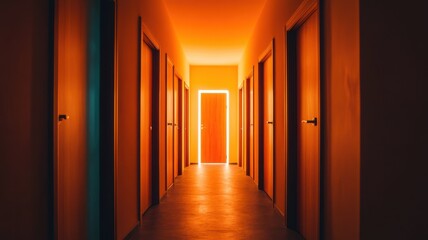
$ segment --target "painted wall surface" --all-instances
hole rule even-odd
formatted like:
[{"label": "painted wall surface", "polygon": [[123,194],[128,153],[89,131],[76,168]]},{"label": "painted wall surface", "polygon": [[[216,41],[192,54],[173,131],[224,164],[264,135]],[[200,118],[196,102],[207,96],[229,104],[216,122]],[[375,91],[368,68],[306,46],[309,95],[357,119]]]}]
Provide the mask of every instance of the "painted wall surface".
[{"label": "painted wall surface", "polygon": [[412,4],[405,4],[399,1],[378,1],[360,0],[361,72],[361,239],[423,239],[428,238],[426,223],[428,195],[427,190],[427,150],[428,128],[425,124],[428,120],[427,78],[428,32],[424,15],[428,6],[426,2],[419,2]]},{"label": "painted wall surface", "polygon": [[49,67],[49,30],[48,26],[49,18],[49,8],[48,1],[24,0],[26,1],[4,3],[0,15],[0,25],[2,32],[0,39],[0,169],[0,239],[49,239],[52,231],[49,225],[50,209],[52,205],[49,198],[51,184],[49,171],[52,164],[50,153],[51,149],[50,134],[52,134],[49,124],[51,117],[49,83],[50,72]]},{"label": "painted wall surface", "polygon": [[324,60],[324,84],[325,88],[324,101],[325,146],[324,151],[324,207],[324,225],[325,239],[359,239],[360,207],[360,95],[359,42],[359,0],[353,0],[349,1],[331,0],[324,2],[324,27],[325,25],[324,46],[325,53]]},{"label": "painted wall surface", "polygon": [[198,90],[229,90],[229,115],[230,133],[229,139],[230,143],[229,150],[230,160],[229,158],[230,163],[237,163],[238,157],[238,87],[237,83],[238,71],[238,66],[190,66],[190,80],[191,84],[190,89],[190,163],[198,163]]}]

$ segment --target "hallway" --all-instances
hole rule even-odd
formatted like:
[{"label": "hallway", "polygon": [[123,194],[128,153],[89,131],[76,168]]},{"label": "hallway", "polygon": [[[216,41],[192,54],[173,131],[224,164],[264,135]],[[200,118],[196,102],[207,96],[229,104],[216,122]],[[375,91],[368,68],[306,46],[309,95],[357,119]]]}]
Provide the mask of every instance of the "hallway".
[{"label": "hallway", "polygon": [[[0,103],[0,239],[68,240],[183,239],[297,239],[301,236],[309,240],[428,239],[427,149],[428,141],[427,81],[428,31],[425,18],[428,1],[345,0],[23,0],[3,2],[1,13]],[[220,155],[213,160],[231,163],[227,165],[196,165],[206,162],[208,149]],[[207,104],[206,93],[226,93],[215,104]],[[205,138],[218,145],[218,151],[209,146]]]},{"label": "hallway", "polygon": [[132,240],[143,239],[291,239],[300,239],[296,233],[286,229],[279,214],[275,212],[271,201],[263,191],[259,191],[257,187],[241,169],[235,165],[226,166],[222,165],[193,165],[185,169],[184,175],[177,177],[173,186],[159,204],[152,207],[144,214],[141,227]]}]

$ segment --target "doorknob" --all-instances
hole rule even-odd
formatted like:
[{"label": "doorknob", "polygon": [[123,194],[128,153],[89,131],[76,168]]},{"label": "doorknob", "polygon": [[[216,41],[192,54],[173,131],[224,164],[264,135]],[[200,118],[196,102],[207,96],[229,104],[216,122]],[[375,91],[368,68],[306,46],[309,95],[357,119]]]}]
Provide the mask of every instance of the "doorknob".
[{"label": "doorknob", "polygon": [[59,117],[59,121],[68,120],[69,118],[69,116],[65,114],[60,114]]},{"label": "doorknob", "polygon": [[300,122],[304,123],[309,124],[314,124],[314,126],[317,126],[317,118],[315,117],[311,120],[303,120]]}]

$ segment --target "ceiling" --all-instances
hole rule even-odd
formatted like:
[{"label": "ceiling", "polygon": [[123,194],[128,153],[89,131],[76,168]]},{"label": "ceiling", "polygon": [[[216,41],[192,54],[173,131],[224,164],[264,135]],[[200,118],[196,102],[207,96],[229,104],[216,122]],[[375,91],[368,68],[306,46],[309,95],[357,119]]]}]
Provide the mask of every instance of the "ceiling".
[{"label": "ceiling", "polygon": [[185,53],[190,65],[233,65],[238,64],[240,60],[257,21],[266,1],[267,0],[164,0],[166,6],[176,33]]}]

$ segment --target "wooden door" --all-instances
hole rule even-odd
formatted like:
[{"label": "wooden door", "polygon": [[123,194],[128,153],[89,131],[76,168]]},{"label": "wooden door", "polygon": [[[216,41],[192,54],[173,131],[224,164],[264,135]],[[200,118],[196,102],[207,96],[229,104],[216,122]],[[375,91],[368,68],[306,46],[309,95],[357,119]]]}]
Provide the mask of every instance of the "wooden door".
[{"label": "wooden door", "polygon": [[55,33],[56,37],[55,59],[56,63],[55,80],[57,84],[56,111],[59,115],[56,119],[56,135],[55,187],[55,239],[84,239],[88,235],[86,222],[89,206],[87,202],[88,196],[87,185],[91,179],[87,179],[88,165],[87,140],[90,133],[86,132],[88,126],[87,105],[87,78],[88,74],[86,49],[87,49],[86,35],[87,29],[87,18],[85,14],[78,15],[81,8],[86,4],[82,1],[60,0],[58,3]]},{"label": "wooden door", "polygon": [[201,163],[227,163],[226,148],[226,108],[227,110],[226,94],[220,93],[203,93],[201,96]]},{"label": "wooden door", "polygon": [[167,135],[166,139],[167,143],[166,154],[167,159],[166,170],[166,186],[167,190],[173,183],[174,177],[174,89],[173,85],[174,77],[174,68],[173,64],[167,56],[166,71],[166,75],[167,105],[166,110],[167,108]]},{"label": "wooden door", "polygon": [[297,202],[298,206],[297,211],[297,227],[299,232],[307,239],[319,239],[320,199],[320,124],[319,120],[320,112],[320,88],[319,21],[319,14],[317,10],[303,23],[297,31],[297,42],[296,46],[297,60],[297,113],[298,119],[297,140]]},{"label": "wooden door", "polygon": [[253,77],[251,76],[246,80],[245,87],[245,116],[246,140],[246,163],[247,167],[246,170],[246,174],[255,180],[255,174],[254,151],[254,128],[253,105]]},{"label": "wooden door", "polygon": [[250,170],[250,174],[255,181],[256,177],[256,166],[254,154],[254,102],[254,78],[255,77],[251,76],[248,81],[249,81],[249,112],[248,110],[249,116],[248,115],[249,123],[249,152]]},{"label": "wooden door", "polygon": [[190,165],[189,152],[189,90],[187,86],[186,85],[184,92],[185,92],[184,103],[184,149],[185,167],[186,167]]},{"label": "wooden door", "polygon": [[263,121],[263,190],[267,193],[269,197],[273,199],[273,165],[274,157],[273,153],[274,149],[273,134],[274,129],[273,120],[274,117],[273,112],[274,107],[273,96],[273,56],[271,52],[263,63],[263,77],[262,75],[263,83],[263,117],[261,118]]},{"label": "wooden door", "polygon": [[152,130],[153,126],[152,119],[152,101],[153,57],[152,49],[144,41],[142,49],[142,60],[141,73],[142,77],[140,85],[140,151],[140,216],[151,206],[152,202]]},{"label": "wooden door", "polygon": [[238,102],[239,100],[238,106],[239,104],[239,120],[238,118],[239,126],[239,134],[238,139],[239,137],[238,150],[238,166],[241,167],[243,166],[243,148],[244,150],[243,142],[244,144],[243,137],[243,88],[240,88],[239,91]]},{"label": "wooden door", "polygon": [[174,150],[174,178],[181,174],[181,167],[180,165],[182,164],[181,157],[181,145],[182,147],[181,140],[181,119],[182,115],[181,110],[181,99],[182,95],[181,94],[182,82],[180,78],[176,75],[174,75],[174,134],[173,132],[174,138],[174,142],[173,146]]}]

